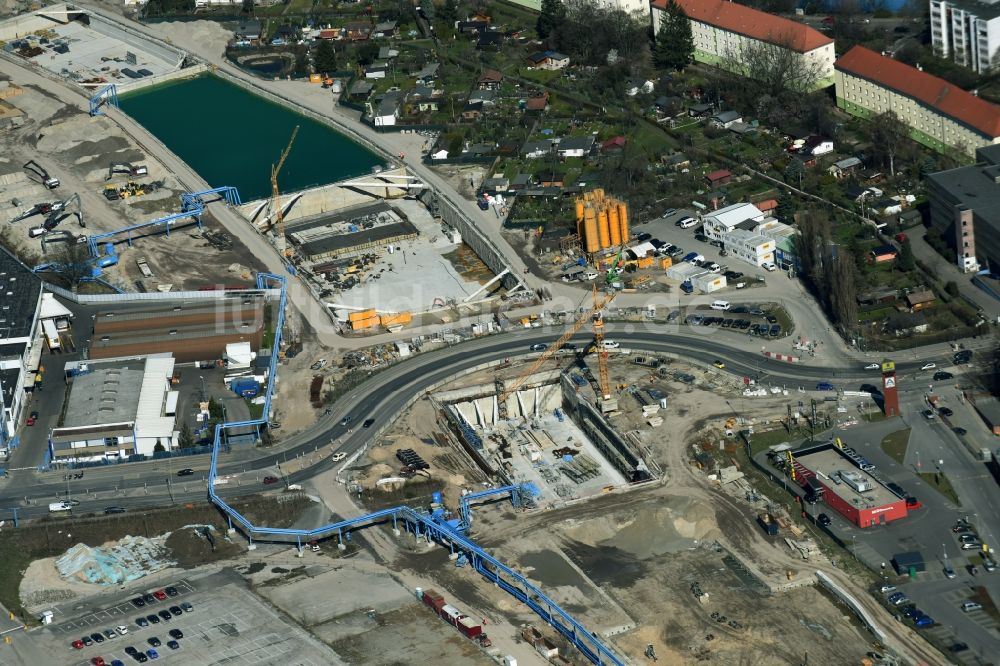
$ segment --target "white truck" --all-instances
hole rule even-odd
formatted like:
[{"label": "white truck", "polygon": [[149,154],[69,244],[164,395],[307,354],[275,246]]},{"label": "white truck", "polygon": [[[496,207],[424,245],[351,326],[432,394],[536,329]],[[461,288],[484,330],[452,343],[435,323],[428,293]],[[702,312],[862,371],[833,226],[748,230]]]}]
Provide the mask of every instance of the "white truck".
[{"label": "white truck", "polygon": [[72,511],[72,503],[65,501],[59,501],[61,502],[49,503],[49,511],[53,513],[55,512]]}]

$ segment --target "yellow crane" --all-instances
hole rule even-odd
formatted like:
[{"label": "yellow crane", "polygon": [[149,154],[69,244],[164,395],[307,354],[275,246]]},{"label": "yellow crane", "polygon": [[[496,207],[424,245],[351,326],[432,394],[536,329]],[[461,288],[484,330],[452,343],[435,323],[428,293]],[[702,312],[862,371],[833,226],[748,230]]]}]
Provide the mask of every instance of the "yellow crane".
[{"label": "yellow crane", "polygon": [[598,347],[600,374],[600,387],[602,394],[606,399],[610,397],[610,391],[607,364],[607,354],[603,350],[603,322],[601,316],[601,310],[616,296],[614,292],[599,300],[596,285],[593,285],[593,308],[582,315],[522,373],[506,384],[505,388],[498,396],[498,410],[501,418],[506,418],[506,401],[516,391],[547,361],[569,341],[589,320],[593,324],[596,339],[600,335]]},{"label": "yellow crane", "polygon": [[271,208],[273,212],[272,227],[276,229],[276,237],[275,242],[276,248],[281,256],[288,256],[286,245],[283,211],[281,205],[277,178],[286,160],[300,127],[296,125],[292,132],[291,137],[286,147],[281,154],[277,164],[271,164],[271,183],[272,189]]}]

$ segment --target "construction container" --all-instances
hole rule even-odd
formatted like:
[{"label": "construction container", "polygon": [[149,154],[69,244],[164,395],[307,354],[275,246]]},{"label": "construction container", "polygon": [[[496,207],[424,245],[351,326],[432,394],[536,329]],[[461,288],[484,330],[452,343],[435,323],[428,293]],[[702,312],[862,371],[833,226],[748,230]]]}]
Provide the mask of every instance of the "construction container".
[{"label": "construction container", "polygon": [[535,645],[543,638],[540,632],[532,626],[529,626],[522,629],[522,639],[526,642],[533,646]]},{"label": "construction container", "polygon": [[364,311],[350,312],[348,318],[350,322],[353,322],[359,320],[369,319],[376,316],[376,312],[374,309],[362,310]]},{"label": "construction container", "polygon": [[482,633],[482,626],[469,617],[460,617],[456,626],[461,633],[468,638],[474,638]]},{"label": "construction container", "polygon": [[511,655],[506,655],[503,659],[503,666],[517,666],[518,663],[516,658]]},{"label": "construction container", "polygon": [[697,276],[691,278],[692,286],[704,293],[711,293],[727,287],[727,281],[724,275],[709,273],[704,274]]},{"label": "construction container", "polygon": [[422,597],[423,602],[430,607],[439,615],[441,614],[441,610],[445,605],[445,598],[434,590],[424,590]]},{"label": "construction container", "polygon": [[393,314],[381,315],[380,320],[382,326],[386,328],[397,326],[401,327],[412,322],[412,315],[409,311]]},{"label": "construction container", "polygon": [[355,320],[350,322],[352,330],[362,330],[379,326],[380,319],[377,315],[366,319]]},{"label": "construction container", "polygon": [[660,260],[660,268],[664,270],[671,268],[673,265],[673,261],[671,257],[661,257]]},{"label": "construction container", "polygon": [[457,627],[459,619],[463,617],[462,613],[458,609],[453,606],[445,604],[447,605],[442,606],[440,610],[440,616],[447,622]]},{"label": "construction container", "polygon": [[610,241],[612,247],[616,247],[620,245],[623,240],[620,233],[620,229],[618,221],[618,214],[616,206],[611,206],[608,210]]},{"label": "construction container", "polygon": [[257,396],[259,392],[259,385],[252,377],[233,379],[230,385],[232,391],[239,396],[246,398],[252,398]]},{"label": "construction container", "polygon": [[648,256],[638,259],[636,262],[637,268],[641,269],[653,267],[654,263],[654,259],[652,256]]},{"label": "construction container", "polygon": [[552,659],[559,656],[559,652],[557,647],[552,642],[545,638],[542,638],[539,642],[535,644],[535,649],[546,659]]},{"label": "construction container", "polygon": [[600,248],[605,249],[611,247],[610,230],[607,212],[601,209],[598,213],[598,225]]}]

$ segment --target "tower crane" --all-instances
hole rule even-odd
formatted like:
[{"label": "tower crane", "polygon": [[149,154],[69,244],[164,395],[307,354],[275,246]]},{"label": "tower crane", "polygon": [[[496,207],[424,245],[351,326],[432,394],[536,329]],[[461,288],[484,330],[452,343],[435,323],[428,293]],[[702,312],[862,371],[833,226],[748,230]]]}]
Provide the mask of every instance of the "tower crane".
[{"label": "tower crane", "polygon": [[[593,309],[583,314],[523,372],[506,385],[502,391],[498,391],[498,410],[500,418],[507,419],[506,405],[507,399],[513,394],[547,361],[569,341],[588,321],[592,322],[596,336],[600,330],[599,351],[603,349],[603,323],[601,319],[601,310],[615,297],[616,293],[611,293],[599,300],[596,284],[593,288]],[[604,351],[603,358],[599,356],[601,367],[601,382],[600,386],[602,394],[610,398],[610,391],[607,367],[607,355]]]},{"label": "tower crane", "polygon": [[[596,284],[593,288],[594,305],[593,316],[593,324],[595,352],[598,357],[599,379],[599,385],[602,403],[611,399],[611,393],[608,366],[608,352],[604,344],[604,324],[600,309],[597,306],[597,292]],[[613,297],[614,292],[612,292],[612,296],[606,299],[605,303]]]},{"label": "tower crane", "polygon": [[273,226],[276,230],[275,246],[281,256],[284,257],[288,256],[288,252],[286,248],[286,242],[283,211],[280,202],[277,178],[285,162],[299,130],[299,126],[295,125],[288,144],[281,154],[277,164],[273,164],[271,168],[271,182],[272,190],[271,207],[274,215]]}]

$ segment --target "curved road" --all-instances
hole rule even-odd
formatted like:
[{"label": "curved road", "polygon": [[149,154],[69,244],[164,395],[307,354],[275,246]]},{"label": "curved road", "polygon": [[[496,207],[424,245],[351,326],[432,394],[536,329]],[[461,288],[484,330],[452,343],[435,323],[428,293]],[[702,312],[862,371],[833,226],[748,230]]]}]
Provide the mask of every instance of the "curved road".
[{"label": "curved road", "polygon": [[[524,354],[533,343],[551,343],[561,331],[533,330],[479,339],[423,354],[379,372],[338,402],[333,412],[322,417],[314,427],[290,438],[283,450],[238,463],[221,466],[219,476],[271,469],[288,460],[334,443],[336,450],[350,454],[367,444],[375,431],[401,413],[407,401],[457,373],[482,364]],[[726,345],[718,334],[704,335],[647,332],[617,333],[611,330],[608,335],[635,352],[670,354],[706,364],[722,359],[729,373],[761,379],[762,383],[811,390],[818,381],[828,381],[845,390],[857,390],[863,383],[877,383],[878,372],[864,370],[860,363],[850,367],[832,368],[784,363]],[[165,485],[162,463],[137,463],[126,470],[117,465],[84,470],[85,481],[73,480],[68,485],[60,473],[12,472],[0,491],[0,507],[22,506],[21,515],[26,517],[47,514],[47,504],[69,491],[91,493],[143,489],[155,483],[160,499],[149,496],[83,501],[82,509],[99,510],[107,505],[138,506],[162,504],[162,496],[170,489]],[[326,456],[321,462],[285,477],[290,483],[305,480],[337,464]],[[172,480],[178,488],[174,501],[202,498],[205,490],[191,491],[183,480]],[[901,363],[897,367],[902,376],[918,371],[918,363]],[[582,333],[573,340],[581,348],[593,339]],[[239,492],[259,492],[261,485],[240,486]],[[371,430],[359,426],[368,417],[375,421]],[[170,464],[176,469],[186,464],[177,459]],[[351,419],[347,427],[339,424],[345,415]],[[913,383],[911,390],[922,390],[924,385]]]}]

